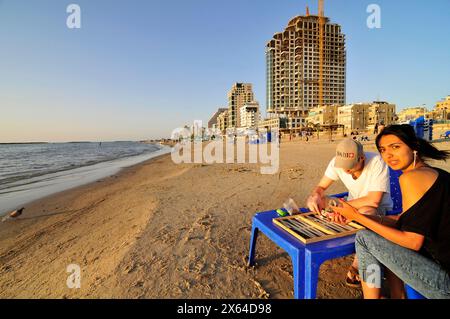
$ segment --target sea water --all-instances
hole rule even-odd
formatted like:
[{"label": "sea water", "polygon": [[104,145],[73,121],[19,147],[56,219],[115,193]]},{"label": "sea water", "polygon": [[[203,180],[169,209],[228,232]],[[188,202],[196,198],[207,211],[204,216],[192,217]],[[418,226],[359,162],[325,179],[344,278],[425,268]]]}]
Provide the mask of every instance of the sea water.
[{"label": "sea water", "polygon": [[162,154],[170,152],[170,148],[157,144],[147,144],[135,142],[116,142],[88,143],[79,142],[75,143],[16,144],[6,144],[0,145],[0,215],[5,213],[29,202],[57,192],[88,183],[116,173],[122,168],[129,166]]}]

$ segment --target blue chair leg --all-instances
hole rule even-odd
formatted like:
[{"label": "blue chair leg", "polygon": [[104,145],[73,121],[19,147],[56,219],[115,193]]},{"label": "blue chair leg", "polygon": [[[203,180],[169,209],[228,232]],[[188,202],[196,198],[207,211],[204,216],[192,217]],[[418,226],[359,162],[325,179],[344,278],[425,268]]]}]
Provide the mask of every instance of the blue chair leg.
[{"label": "blue chair leg", "polygon": [[297,299],[304,299],[305,297],[305,292],[304,288],[305,284],[305,280],[304,261],[303,263],[304,257],[304,251],[300,250],[299,251],[293,252],[291,256],[292,262],[293,271],[294,291],[294,298]]},{"label": "blue chair leg", "polygon": [[316,297],[317,287],[321,262],[313,257],[309,251],[305,251],[304,268],[305,275],[304,296],[305,299],[315,299]]},{"label": "blue chair leg", "polygon": [[411,287],[409,285],[405,284],[405,290],[407,298],[408,299],[426,299],[426,297],[421,294]]},{"label": "blue chair leg", "polygon": [[259,231],[257,227],[253,225],[252,227],[252,231],[250,243],[250,247],[248,263],[249,266],[253,266],[254,265],[255,251],[256,243]]}]

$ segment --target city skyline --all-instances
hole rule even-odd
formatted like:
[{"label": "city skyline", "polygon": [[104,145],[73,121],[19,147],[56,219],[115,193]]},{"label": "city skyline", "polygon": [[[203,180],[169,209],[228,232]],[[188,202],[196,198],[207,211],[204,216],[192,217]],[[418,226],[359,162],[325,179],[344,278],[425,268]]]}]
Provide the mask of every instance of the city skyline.
[{"label": "city skyline", "polygon": [[[141,140],[168,137],[175,128],[201,120],[205,123],[218,108],[227,106],[227,92],[235,82],[252,83],[255,98],[263,112],[266,108],[265,45],[274,35],[285,28],[290,19],[304,14],[307,4],[311,14],[317,14],[317,1],[238,1],[216,2],[201,0],[164,2],[160,1],[60,1],[44,0],[28,4],[24,1],[2,0],[0,4],[0,35],[4,48],[0,53],[0,142]],[[382,100],[397,104],[397,112],[406,107],[425,105],[430,110],[450,92],[447,76],[450,72],[448,57],[450,45],[445,39],[450,32],[448,17],[450,2],[438,0],[430,4],[419,1],[325,1],[325,16],[341,26],[346,38],[347,63],[346,104]],[[76,2],[81,8],[82,28],[74,30],[66,28],[67,6]],[[370,14],[365,10],[373,2],[381,7],[381,29],[368,29],[366,22]]]}]

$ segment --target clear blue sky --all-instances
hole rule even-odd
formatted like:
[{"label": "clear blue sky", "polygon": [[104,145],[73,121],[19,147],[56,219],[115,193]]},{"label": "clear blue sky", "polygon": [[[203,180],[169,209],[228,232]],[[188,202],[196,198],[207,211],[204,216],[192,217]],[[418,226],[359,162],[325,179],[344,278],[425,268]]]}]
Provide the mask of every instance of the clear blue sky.
[{"label": "clear blue sky", "polygon": [[[283,30],[291,17],[304,14],[306,4],[312,13],[317,13],[317,0],[109,0],[0,0],[0,142],[26,141],[109,140],[123,140],[168,137],[173,129],[196,120],[208,120],[218,107],[227,105],[226,93],[234,82],[253,82],[256,98],[265,110],[265,44],[275,33]],[[424,0],[325,0],[325,13],[332,21],[341,25],[347,41],[347,103],[369,101],[379,98],[397,104],[397,109],[425,104],[430,110],[437,101],[450,93],[450,0]],[[81,6],[82,28],[77,31],[66,28],[66,8],[71,2]],[[367,29],[367,5],[375,3],[381,7],[382,29]]]}]

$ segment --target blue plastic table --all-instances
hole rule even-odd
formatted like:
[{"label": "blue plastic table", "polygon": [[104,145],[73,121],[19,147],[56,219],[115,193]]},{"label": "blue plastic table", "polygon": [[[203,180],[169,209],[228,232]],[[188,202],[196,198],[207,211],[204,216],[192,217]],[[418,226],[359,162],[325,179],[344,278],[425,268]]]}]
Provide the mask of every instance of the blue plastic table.
[{"label": "blue plastic table", "polygon": [[273,218],[279,217],[275,210],[266,212],[257,213],[253,219],[249,258],[248,262],[250,266],[254,265],[255,249],[257,239],[259,231],[263,232],[270,239],[289,254],[292,260],[293,265],[294,295],[295,299],[314,299],[316,296],[317,285],[319,273],[319,269],[322,263],[327,260],[342,257],[355,253],[355,235],[337,238],[315,243],[305,244],[285,231],[273,224]]}]

